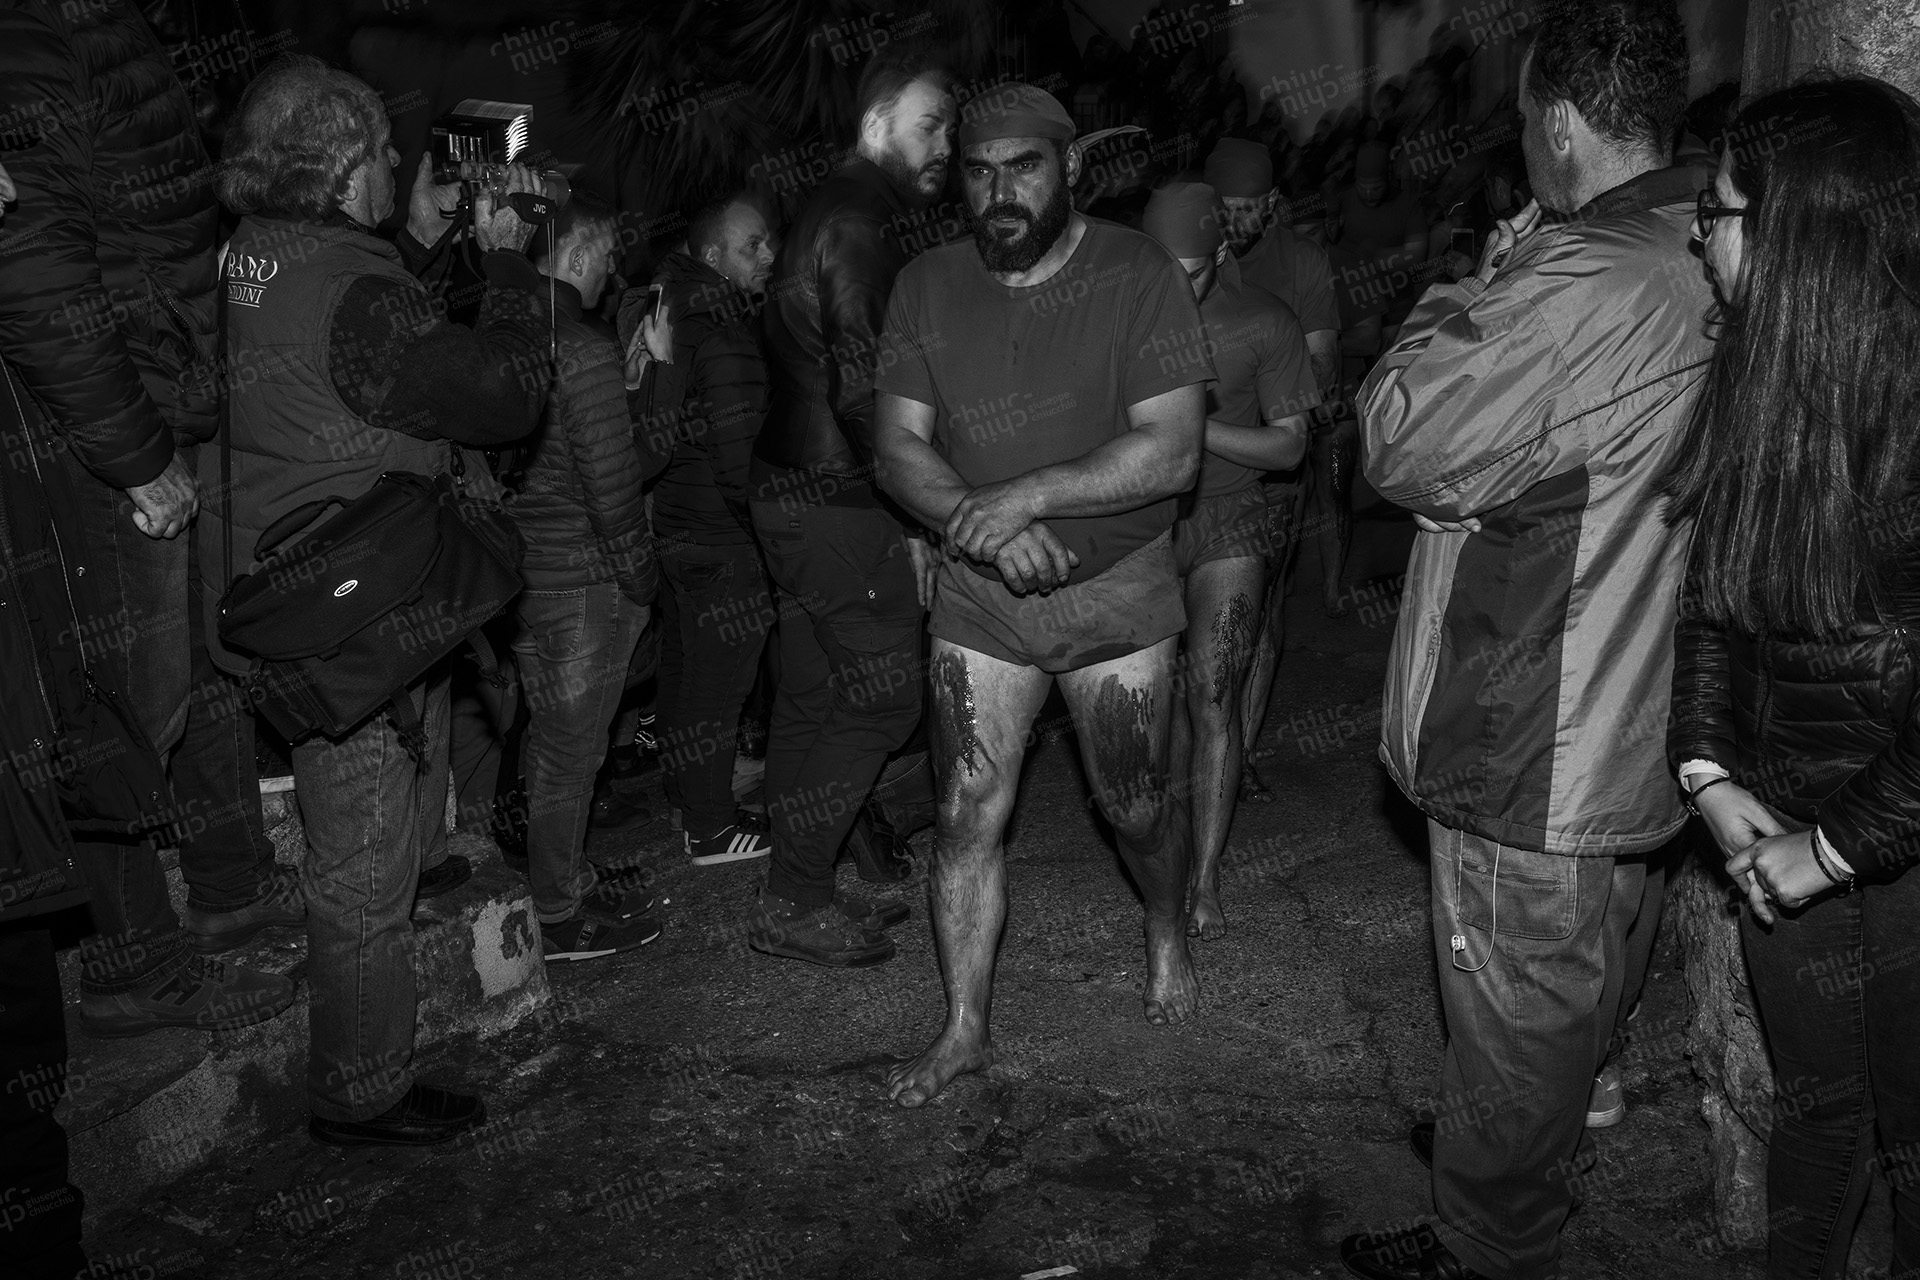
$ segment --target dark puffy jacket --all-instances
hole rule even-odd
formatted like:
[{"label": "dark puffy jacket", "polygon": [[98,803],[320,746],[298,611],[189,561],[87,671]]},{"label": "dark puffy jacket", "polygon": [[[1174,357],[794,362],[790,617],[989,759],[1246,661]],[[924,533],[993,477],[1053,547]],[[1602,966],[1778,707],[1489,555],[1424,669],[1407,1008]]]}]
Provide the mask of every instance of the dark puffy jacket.
[{"label": "dark puffy jacket", "polygon": [[612,582],[635,604],[651,605],[657,584],[641,487],[647,475],[635,442],[620,353],[610,332],[584,316],[581,296],[570,284],[553,283],[558,354],[556,372],[546,413],[510,509],[527,545],[521,573],[529,590],[561,590]]},{"label": "dark puffy jacket", "polygon": [[[747,502],[748,472],[754,444],[764,422],[768,396],[766,363],[751,319],[751,301],[720,273],[681,252],[665,258],[655,280],[665,285],[667,310],[673,322],[674,364],[685,369],[684,400],[670,437],[654,449],[669,460],[653,494],[652,523],[657,536],[710,545],[753,544],[754,538]],[[645,290],[633,291],[634,302],[645,300]]]},{"label": "dark puffy jacket", "polygon": [[215,333],[214,293],[217,214],[208,165],[187,94],[144,17],[124,0],[55,4],[42,0],[0,0],[0,159],[19,189],[19,202],[0,235],[0,349],[40,399],[88,469],[109,485],[125,488],[153,481],[171,460],[175,441],[210,440],[217,426],[211,378]]},{"label": "dark puffy jacket", "polygon": [[883,170],[866,159],[855,158],[823,184],[792,227],[776,259],[765,320],[768,364],[773,381],[769,413],[754,450],[756,457],[774,465],[836,475],[870,477],[873,453],[873,385],[878,341],[894,279],[911,256],[907,239],[916,219]]},{"label": "dark puffy jacket", "polygon": [[1860,621],[1845,640],[1811,641],[1731,632],[1701,618],[1685,592],[1675,636],[1675,660],[1668,754],[1676,771],[1689,760],[1710,761],[1728,770],[1736,782],[1787,816],[1817,825],[1836,851],[1866,881],[1891,881],[1920,855],[1920,722],[1914,703],[1916,630],[1920,630],[1920,566],[1911,554],[1894,562],[1886,594],[1888,623]]}]

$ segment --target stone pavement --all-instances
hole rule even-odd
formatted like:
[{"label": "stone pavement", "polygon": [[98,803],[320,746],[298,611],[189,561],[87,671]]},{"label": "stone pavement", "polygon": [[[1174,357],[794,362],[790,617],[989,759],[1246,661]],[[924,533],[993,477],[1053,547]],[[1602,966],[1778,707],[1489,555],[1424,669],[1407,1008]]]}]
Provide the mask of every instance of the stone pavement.
[{"label": "stone pavement", "polygon": [[[552,1006],[490,1041],[439,1046],[423,1065],[425,1077],[483,1087],[494,1121],[448,1149],[338,1154],[289,1127],[240,1160],[177,1182],[90,1242],[105,1259],[217,1280],[359,1276],[1010,1279],[1066,1266],[1083,1276],[1287,1278],[1344,1275],[1333,1248],[1341,1236],[1430,1213],[1427,1176],[1404,1146],[1403,1131],[1431,1098],[1442,1040],[1432,972],[1422,827],[1375,763],[1379,687],[1398,589],[1361,588],[1347,619],[1323,619],[1309,581],[1289,602],[1293,627],[1263,745],[1277,803],[1240,807],[1222,877],[1230,936],[1195,948],[1206,1003],[1195,1022],[1160,1031],[1142,1021],[1140,906],[1087,804],[1071,741],[1050,728],[1035,750],[1009,843],[1012,907],[1000,957],[994,1025],[1001,1064],[912,1113],[888,1105],[881,1072],[932,1037],[944,1009],[920,874],[902,889],[915,906],[894,963],[861,972],[830,971],[748,952],[739,926],[761,867],[689,868],[662,821],[595,851],[654,860],[668,928],[642,953],[551,970]],[[1687,1000],[1671,938],[1663,939],[1625,1066],[1631,1107],[1623,1124],[1598,1136],[1601,1161],[1569,1230],[1569,1277],[1745,1279],[1759,1275],[1757,1254],[1725,1248],[1712,1225],[1700,1095],[1682,1052]]]}]

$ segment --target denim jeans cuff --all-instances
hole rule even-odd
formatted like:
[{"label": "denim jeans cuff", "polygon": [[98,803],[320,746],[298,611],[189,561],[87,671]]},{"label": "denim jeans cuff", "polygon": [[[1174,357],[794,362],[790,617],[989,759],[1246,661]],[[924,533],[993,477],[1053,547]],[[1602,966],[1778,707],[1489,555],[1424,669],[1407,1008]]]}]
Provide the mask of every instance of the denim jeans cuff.
[{"label": "denim jeans cuff", "polygon": [[167,932],[150,936],[141,943],[120,945],[89,955],[83,949],[80,976],[82,993],[98,995],[120,994],[157,985],[184,967],[191,955],[185,931],[177,927]]}]

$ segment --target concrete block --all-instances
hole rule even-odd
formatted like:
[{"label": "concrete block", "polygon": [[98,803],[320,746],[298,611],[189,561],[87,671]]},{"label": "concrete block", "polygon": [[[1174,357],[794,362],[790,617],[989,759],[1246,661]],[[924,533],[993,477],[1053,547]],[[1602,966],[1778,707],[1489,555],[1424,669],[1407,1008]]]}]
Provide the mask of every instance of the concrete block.
[{"label": "concrete block", "polygon": [[[305,940],[301,931],[280,929],[220,959],[294,976],[301,994],[292,1008],[266,1023],[221,1034],[169,1029],[128,1040],[96,1040],[79,1027],[76,959],[70,951],[64,961],[70,1044],[69,1090],[58,1113],[70,1136],[74,1182],[84,1190],[91,1222],[112,1214],[172,1179],[212,1161],[232,1158],[265,1134],[305,1124],[308,1033]],[[547,1005],[551,999],[526,883],[504,866],[491,842],[479,836],[453,835],[449,849],[474,861],[474,878],[454,892],[418,905],[414,918],[418,1003],[416,1047],[460,1036],[497,1034]],[[271,832],[287,863],[303,848],[296,809],[269,814]]]}]

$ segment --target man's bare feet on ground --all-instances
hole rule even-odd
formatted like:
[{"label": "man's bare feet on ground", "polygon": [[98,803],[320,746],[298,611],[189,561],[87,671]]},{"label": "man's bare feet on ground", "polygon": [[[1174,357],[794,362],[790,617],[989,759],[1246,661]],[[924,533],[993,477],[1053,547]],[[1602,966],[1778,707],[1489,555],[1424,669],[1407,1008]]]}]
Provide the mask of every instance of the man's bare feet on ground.
[{"label": "man's bare feet on ground", "polygon": [[1199,999],[1198,981],[1188,954],[1184,926],[1170,931],[1167,937],[1158,940],[1150,936],[1148,942],[1148,978],[1145,996],[1145,1016],[1150,1025],[1166,1025],[1183,1021],[1197,1010]]},{"label": "man's bare feet on ground", "polygon": [[887,1078],[892,1100],[902,1107],[915,1108],[923,1105],[939,1093],[958,1075],[987,1069],[993,1065],[994,1052],[990,1042],[976,1042],[944,1030],[920,1055],[910,1061],[899,1063],[888,1071]]},{"label": "man's bare feet on ground", "polygon": [[1223,913],[1219,901],[1217,889],[1195,886],[1190,889],[1190,904],[1186,926],[1187,936],[1211,940],[1224,937],[1226,931]]}]

